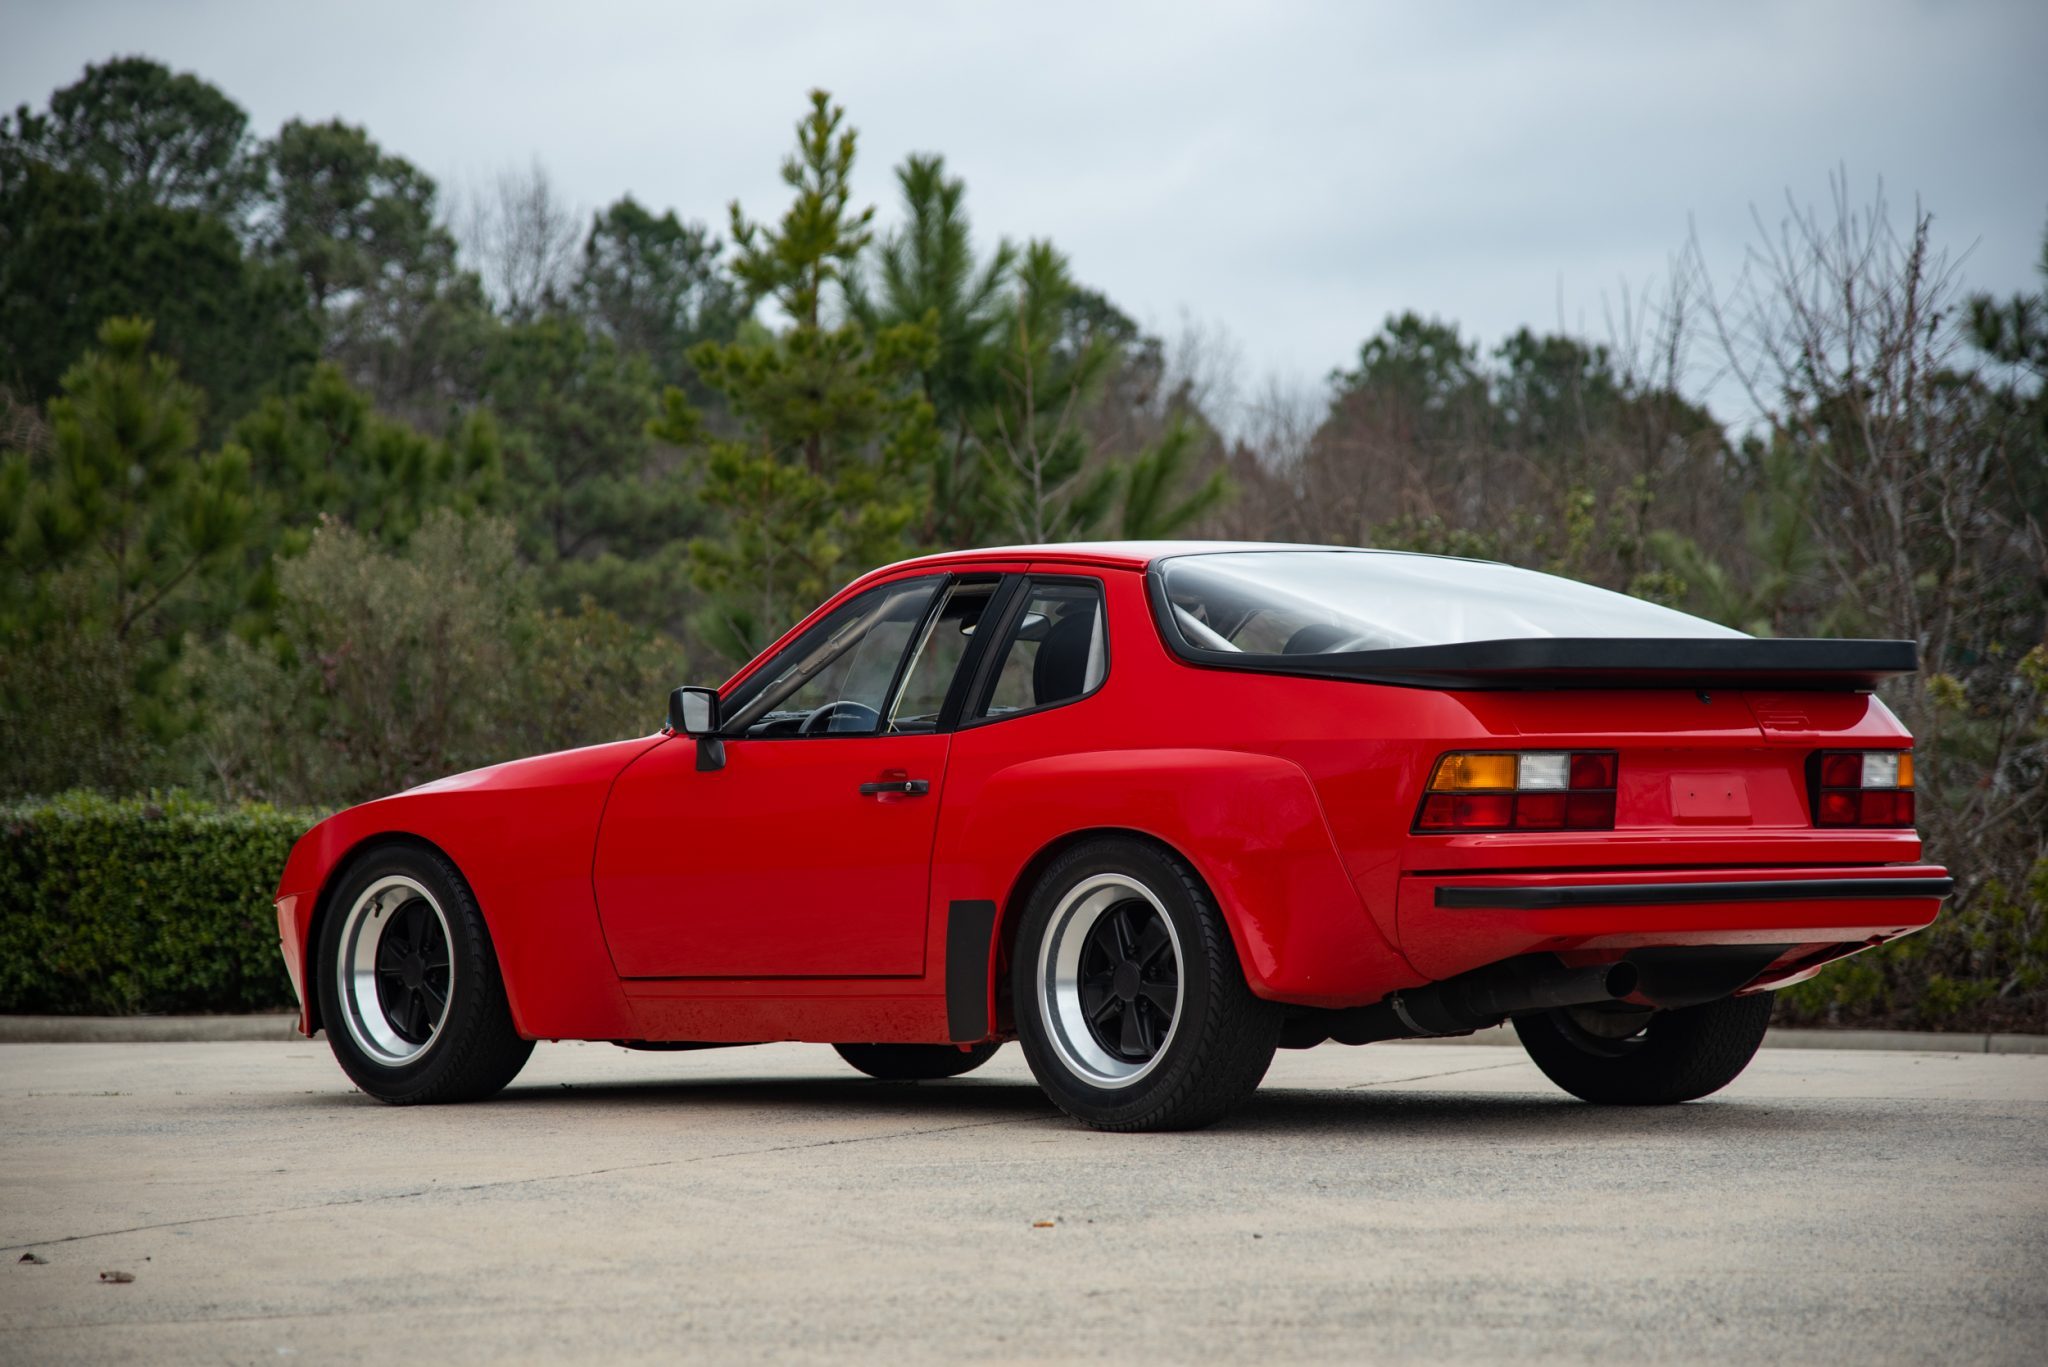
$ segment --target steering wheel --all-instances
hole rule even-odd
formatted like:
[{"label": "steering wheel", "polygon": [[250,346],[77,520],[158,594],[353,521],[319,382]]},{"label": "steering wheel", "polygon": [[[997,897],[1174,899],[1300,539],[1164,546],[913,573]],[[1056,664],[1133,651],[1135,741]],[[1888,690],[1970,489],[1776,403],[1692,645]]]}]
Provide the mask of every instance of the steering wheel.
[{"label": "steering wheel", "polygon": [[817,734],[827,722],[843,711],[849,714],[862,714],[866,720],[860,729],[873,730],[879,726],[880,716],[876,709],[856,700],[840,699],[824,704],[807,714],[798,729],[798,735],[807,736]]}]

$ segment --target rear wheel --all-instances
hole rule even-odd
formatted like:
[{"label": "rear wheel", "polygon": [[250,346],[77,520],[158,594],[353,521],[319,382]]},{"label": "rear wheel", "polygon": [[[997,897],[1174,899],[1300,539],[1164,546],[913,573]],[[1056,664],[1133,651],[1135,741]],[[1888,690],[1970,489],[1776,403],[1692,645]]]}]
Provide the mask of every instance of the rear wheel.
[{"label": "rear wheel", "polygon": [[367,855],[335,891],[322,927],[315,977],[323,1024],[338,1063],[363,1092],[392,1104],[421,1104],[479,1099],[499,1091],[520,1071],[534,1046],[514,1029],[487,928],[470,891],[453,864],[437,853],[411,846],[392,846]]},{"label": "rear wheel", "polygon": [[1012,970],[1019,1036],[1033,1073],[1050,1098],[1070,1114],[1096,1128],[1131,1131],[1195,1128],[1212,1122],[1256,1088],[1271,1061],[1279,1038],[1282,1009],[1251,994],[1221,914],[1204,885],[1182,861],[1145,841],[1107,837],[1076,846],[1050,865],[1030,896],[1019,929]]},{"label": "rear wheel", "polygon": [[1772,1012],[1773,995],[1765,992],[1673,1010],[1618,1011],[1612,1008],[1576,1007],[1517,1017],[1513,1023],[1523,1046],[1541,1071],[1562,1089],[1588,1102],[1623,1105],[1661,1105],[1693,1100],[1723,1089],[1747,1067],[1763,1041]]},{"label": "rear wheel", "polygon": [[1001,1045],[993,1042],[975,1045],[965,1049],[952,1045],[902,1044],[839,1044],[833,1046],[842,1059],[860,1072],[884,1081],[915,1081],[936,1080],[958,1076],[976,1069],[993,1057]]}]

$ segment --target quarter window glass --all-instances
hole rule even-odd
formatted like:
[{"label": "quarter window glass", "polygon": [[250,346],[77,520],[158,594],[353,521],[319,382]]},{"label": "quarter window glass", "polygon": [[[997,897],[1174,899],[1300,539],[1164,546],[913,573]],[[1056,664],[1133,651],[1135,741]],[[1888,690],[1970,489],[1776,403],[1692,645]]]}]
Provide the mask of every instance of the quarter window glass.
[{"label": "quarter window glass", "polygon": [[938,579],[934,576],[877,587],[850,601],[790,645],[755,676],[763,681],[741,687],[727,701],[727,732],[759,737],[870,734],[878,730],[888,693],[911,641],[921,629]]},{"label": "quarter window glass", "polygon": [[1099,586],[1091,582],[1035,582],[1005,644],[991,695],[979,715],[991,717],[1058,704],[1086,695],[1100,685],[1107,670],[1107,645]]},{"label": "quarter window glass", "polygon": [[927,733],[937,729],[939,717],[956,674],[994,590],[996,581],[957,583],[949,592],[945,603],[932,618],[918,646],[891,715],[890,731],[900,733]]}]

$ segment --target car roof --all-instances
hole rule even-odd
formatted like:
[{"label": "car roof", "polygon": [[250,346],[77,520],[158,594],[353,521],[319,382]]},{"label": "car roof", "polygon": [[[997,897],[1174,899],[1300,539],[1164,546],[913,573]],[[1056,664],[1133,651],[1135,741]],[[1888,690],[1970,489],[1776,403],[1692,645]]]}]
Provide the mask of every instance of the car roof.
[{"label": "car roof", "polygon": [[[1300,543],[1208,540],[1129,540],[1058,543],[991,547],[942,552],[898,562],[862,578],[913,568],[950,568],[991,561],[1056,562],[1140,571],[1165,558],[1235,551],[1360,551],[1368,548]],[[1395,555],[1403,552],[1375,552]]]}]

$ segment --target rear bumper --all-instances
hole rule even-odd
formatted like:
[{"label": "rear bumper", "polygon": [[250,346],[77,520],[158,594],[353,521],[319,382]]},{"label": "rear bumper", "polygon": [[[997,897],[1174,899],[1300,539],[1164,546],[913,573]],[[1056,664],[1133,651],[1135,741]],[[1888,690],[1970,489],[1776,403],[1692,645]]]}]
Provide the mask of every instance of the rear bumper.
[{"label": "rear bumper", "polygon": [[1437,907],[1460,909],[1541,910],[1585,907],[1646,906],[1822,901],[1874,901],[1947,897],[1953,889],[1953,879],[1945,875],[1906,877],[1834,877],[1787,879],[1720,878],[1681,882],[1572,883],[1544,884],[1475,882],[1437,886],[1433,900]]},{"label": "rear bumper", "polygon": [[1819,964],[1923,928],[1934,919],[1953,882],[1940,866],[1914,864],[1840,867],[1682,868],[1590,872],[1413,874],[1402,877],[1397,911],[1402,949],[1418,971],[1437,979],[1524,953],[1594,954],[1660,946],[1767,944],[1787,946],[1784,962],[1808,971]]}]

